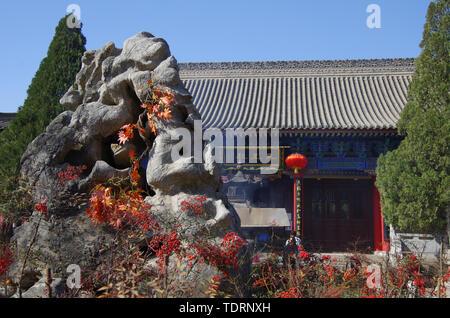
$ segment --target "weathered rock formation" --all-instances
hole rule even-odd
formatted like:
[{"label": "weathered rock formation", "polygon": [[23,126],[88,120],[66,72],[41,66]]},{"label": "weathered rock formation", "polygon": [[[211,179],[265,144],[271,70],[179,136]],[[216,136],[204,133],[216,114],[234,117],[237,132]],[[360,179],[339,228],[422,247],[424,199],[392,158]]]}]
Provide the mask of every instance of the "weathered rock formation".
[{"label": "weathered rock formation", "polygon": [[[47,199],[48,215],[41,223],[33,250],[35,254],[26,270],[42,270],[48,266],[62,275],[69,264],[77,264],[81,266],[94,266],[100,262],[102,246],[111,239],[111,232],[104,228],[94,226],[86,216],[83,206],[71,203],[74,194],[87,193],[92,187],[113,177],[127,177],[131,171],[128,150],[132,149],[138,154],[149,152],[141,164],[148,160],[146,171],[140,171],[153,195],[145,199],[151,204],[156,215],[162,218],[179,213],[180,202],[193,195],[206,195],[206,217],[186,217],[182,222],[183,232],[195,235],[199,228],[209,227],[218,240],[230,231],[239,232],[240,226],[237,214],[221,193],[220,168],[213,161],[207,144],[203,163],[195,163],[187,156],[172,160],[171,150],[177,140],[173,138],[176,128],[185,128],[193,132],[193,121],[201,118],[192,103],[192,98],[179,78],[177,63],[165,41],[146,32],[142,32],[125,41],[123,49],[118,49],[111,41],[97,51],[86,51],[82,59],[82,67],[74,83],[60,101],[68,109],[51,122],[44,133],[37,137],[28,147],[21,160],[21,175],[35,187],[36,203]],[[146,122],[141,106],[150,92],[148,82],[149,78],[161,89],[174,93],[176,103],[172,108],[172,117],[168,120],[157,120],[155,125],[159,134],[155,135],[147,128],[146,133],[141,133],[124,147],[117,142],[118,132],[123,125],[140,122],[144,127]],[[23,255],[32,239],[38,216],[36,211],[32,218],[16,229],[12,240],[19,254]],[[86,169],[77,179],[61,184],[58,173],[70,166],[86,165]],[[12,266],[12,272],[18,275],[21,266],[20,259]],[[204,273],[214,274],[214,270],[205,268]]]}]

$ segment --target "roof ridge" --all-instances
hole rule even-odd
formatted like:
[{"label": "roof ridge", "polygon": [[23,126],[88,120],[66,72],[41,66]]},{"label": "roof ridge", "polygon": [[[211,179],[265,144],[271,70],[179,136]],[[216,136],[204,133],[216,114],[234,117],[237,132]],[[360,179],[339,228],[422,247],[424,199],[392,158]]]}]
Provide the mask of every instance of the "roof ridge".
[{"label": "roof ridge", "polygon": [[265,61],[242,61],[220,62],[189,62],[179,63],[180,71],[201,70],[231,70],[254,69],[307,69],[340,68],[347,68],[400,67],[414,67],[414,58],[384,58],[382,59],[352,59],[330,60],[309,60]]}]

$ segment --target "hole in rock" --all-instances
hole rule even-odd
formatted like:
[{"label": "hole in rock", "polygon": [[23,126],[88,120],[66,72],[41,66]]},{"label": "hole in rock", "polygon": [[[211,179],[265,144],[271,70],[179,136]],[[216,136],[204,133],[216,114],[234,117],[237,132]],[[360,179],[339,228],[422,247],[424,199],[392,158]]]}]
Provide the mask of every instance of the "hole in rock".
[{"label": "hole in rock", "polygon": [[104,144],[106,158],[102,159],[113,167],[117,169],[122,169],[126,168],[131,167],[130,151],[134,151],[135,157],[139,157],[146,149],[146,144],[139,134],[137,130],[134,130],[134,136],[132,140],[130,140],[124,144],[119,144],[118,137],[118,132],[117,132],[105,139]]},{"label": "hole in rock", "polygon": [[182,105],[178,105],[178,104],[174,106],[176,109],[180,111],[182,118],[181,116],[181,121],[184,122],[185,122],[188,117],[188,113],[186,107]]},{"label": "hole in rock", "polygon": [[156,195],[156,193],[151,187],[146,184],[146,191],[148,195],[148,196],[152,197]]},{"label": "hole in rock", "polygon": [[131,111],[133,112],[132,114],[134,118],[133,119],[133,123],[137,122],[139,116],[143,111],[142,106],[141,108],[142,102],[137,95],[133,87],[129,85],[126,86],[126,91],[130,100],[131,100],[132,107]]},{"label": "hole in rock", "polygon": [[81,166],[86,165],[86,169],[82,171],[79,177],[83,178],[89,175],[90,171],[92,170],[93,166],[95,163],[94,162],[90,162],[85,159],[85,152],[84,148],[83,148],[79,150],[73,149],[68,152],[63,162],[69,163],[72,166]]},{"label": "hole in rock", "polygon": [[86,164],[83,159],[83,149],[79,150],[78,150],[73,149],[69,151],[64,160],[64,162],[66,162],[70,164],[70,165],[77,166],[81,165]]}]

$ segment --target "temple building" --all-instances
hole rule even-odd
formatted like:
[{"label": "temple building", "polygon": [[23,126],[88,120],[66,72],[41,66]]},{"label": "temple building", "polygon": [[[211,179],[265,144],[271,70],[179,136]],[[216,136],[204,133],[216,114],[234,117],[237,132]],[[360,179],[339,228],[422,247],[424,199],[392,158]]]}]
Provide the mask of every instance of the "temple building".
[{"label": "temple building", "polygon": [[[279,128],[279,168],[272,174],[260,174],[261,163],[223,164],[224,191],[240,216],[243,229],[259,235],[275,230],[282,233],[294,229],[294,219],[299,218],[298,229],[306,247],[326,251],[343,251],[356,248],[366,250],[385,250],[388,244],[385,225],[381,213],[380,197],[375,184],[375,169],[379,155],[396,148],[402,139],[397,133],[396,126],[400,113],[407,102],[407,91],[414,72],[414,59],[381,59],[375,60],[243,62],[217,63],[180,63],[180,75],[202,117],[202,128],[218,128],[222,130],[229,128]],[[303,154],[307,159],[307,166],[302,170],[301,197],[294,189],[294,172],[286,166],[285,159],[292,153]],[[301,206],[301,216],[297,213]]]}]

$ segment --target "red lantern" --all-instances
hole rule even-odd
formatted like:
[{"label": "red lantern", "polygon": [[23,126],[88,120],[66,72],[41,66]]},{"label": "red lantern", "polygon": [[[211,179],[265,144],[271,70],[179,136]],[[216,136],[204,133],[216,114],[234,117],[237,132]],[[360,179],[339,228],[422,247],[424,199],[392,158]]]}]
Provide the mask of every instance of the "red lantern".
[{"label": "red lantern", "polygon": [[294,169],[297,174],[298,169],[299,170],[300,170],[304,169],[307,165],[308,162],[306,157],[304,155],[295,153],[288,156],[285,161],[287,166],[292,169]]}]

